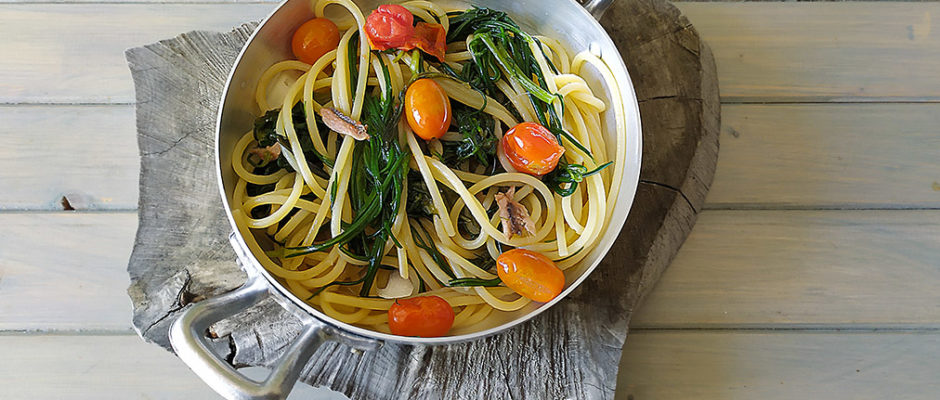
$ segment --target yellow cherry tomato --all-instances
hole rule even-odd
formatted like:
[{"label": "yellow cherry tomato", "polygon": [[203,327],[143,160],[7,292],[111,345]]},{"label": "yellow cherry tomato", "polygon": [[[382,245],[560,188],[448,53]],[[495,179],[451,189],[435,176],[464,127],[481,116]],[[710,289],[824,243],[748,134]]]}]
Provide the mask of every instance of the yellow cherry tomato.
[{"label": "yellow cherry tomato", "polygon": [[308,21],[301,25],[295,32],[292,39],[292,51],[296,58],[308,64],[313,64],[322,56],[332,50],[336,49],[340,40],[340,35],[337,27],[331,20],[324,18],[316,18]]},{"label": "yellow cherry tomato", "polygon": [[407,90],[405,98],[405,112],[408,123],[411,128],[417,135],[426,140],[441,138],[448,130],[451,124],[452,116],[450,101],[443,89],[432,79],[423,78],[413,82]]},{"label": "yellow cherry tomato", "polygon": [[496,260],[498,275],[505,285],[524,297],[540,302],[547,302],[555,298],[563,291],[565,283],[565,276],[552,260],[540,253],[524,249],[514,249],[502,253]]}]

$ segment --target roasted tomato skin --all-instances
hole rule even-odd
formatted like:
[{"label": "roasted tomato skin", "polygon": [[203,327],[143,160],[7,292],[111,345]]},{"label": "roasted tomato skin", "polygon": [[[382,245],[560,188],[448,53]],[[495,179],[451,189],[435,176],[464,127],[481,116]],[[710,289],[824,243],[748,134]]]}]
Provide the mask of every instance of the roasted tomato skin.
[{"label": "roasted tomato skin", "polygon": [[292,51],[296,58],[308,64],[313,64],[322,56],[332,50],[336,49],[340,39],[340,35],[337,27],[331,20],[324,18],[314,18],[301,25],[295,32],[292,38]]},{"label": "roasted tomato skin", "polygon": [[414,37],[413,15],[405,7],[394,4],[388,4],[380,6],[367,17],[365,28],[368,38],[373,49],[381,51],[404,46]]},{"label": "roasted tomato skin", "polygon": [[536,176],[542,176],[554,170],[565,151],[564,147],[560,145],[555,135],[542,125],[532,122],[525,122],[517,125],[508,131],[501,140],[501,144],[508,160],[518,171],[527,173]]},{"label": "roasted tomato skin", "polygon": [[437,139],[444,135],[450,127],[452,119],[452,112],[449,98],[442,88],[432,79],[424,78],[412,83],[406,91],[405,100],[405,112],[408,124],[417,135],[426,140]]},{"label": "roasted tomato skin", "polygon": [[441,24],[431,24],[423,22],[419,22],[415,27],[414,35],[410,42],[406,45],[406,49],[417,48],[433,56],[440,62],[444,62],[446,50],[446,32]]},{"label": "roasted tomato skin", "polygon": [[505,285],[523,296],[537,302],[547,302],[555,298],[563,291],[565,283],[565,276],[552,260],[540,253],[525,249],[516,248],[502,253],[496,261],[498,275]]},{"label": "roasted tomato skin", "polygon": [[400,336],[423,337],[439,337],[447,334],[454,322],[455,314],[452,307],[443,298],[436,296],[420,296],[395,301],[388,311],[389,326],[392,333]]}]

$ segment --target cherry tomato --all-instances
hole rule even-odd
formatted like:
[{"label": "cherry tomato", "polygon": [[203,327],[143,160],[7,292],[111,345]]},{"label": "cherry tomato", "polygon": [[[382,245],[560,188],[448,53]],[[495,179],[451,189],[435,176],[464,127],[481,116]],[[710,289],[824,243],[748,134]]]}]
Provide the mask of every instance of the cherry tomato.
[{"label": "cherry tomato", "polygon": [[332,50],[336,49],[340,40],[340,35],[337,27],[331,20],[324,18],[316,18],[308,21],[301,25],[295,32],[292,39],[292,50],[296,58],[308,64],[313,64],[322,56]]},{"label": "cherry tomato", "polygon": [[546,128],[539,124],[531,122],[525,122],[515,126],[506,133],[500,141],[508,160],[518,171],[528,173],[535,176],[542,176],[554,170],[565,150],[558,142],[557,138]]},{"label": "cherry tomato", "polygon": [[407,9],[402,6],[393,4],[388,4],[380,6],[367,17],[365,28],[368,38],[373,49],[381,51],[404,46],[411,40],[414,35],[413,16]]},{"label": "cherry tomato", "polygon": [[540,253],[524,249],[514,249],[502,253],[496,260],[498,276],[507,286],[522,296],[538,302],[548,302],[560,294],[564,288],[565,282],[565,276],[552,260]]},{"label": "cherry tomato", "polygon": [[438,61],[443,62],[446,50],[446,32],[441,24],[431,24],[423,22],[419,22],[415,27],[414,36],[407,46],[411,48],[417,48],[435,57]]},{"label": "cherry tomato", "polygon": [[451,124],[452,116],[450,101],[443,89],[432,79],[424,78],[412,83],[406,92],[405,101],[405,112],[409,125],[416,134],[426,140],[439,138],[447,132]]},{"label": "cherry tomato", "polygon": [[436,296],[421,296],[397,300],[390,308],[388,312],[389,325],[392,333],[401,336],[434,337],[445,336],[453,325],[455,314],[449,303],[440,297]]}]

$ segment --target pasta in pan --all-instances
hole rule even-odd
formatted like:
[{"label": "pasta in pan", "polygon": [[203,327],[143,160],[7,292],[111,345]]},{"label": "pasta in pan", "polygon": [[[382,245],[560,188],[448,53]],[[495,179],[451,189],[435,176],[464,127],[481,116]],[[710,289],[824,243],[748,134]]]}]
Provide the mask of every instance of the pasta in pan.
[{"label": "pasta in pan", "polygon": [[[367,15],[349,0],[314,0],[316,18],[297,29],[291,46],[297,59],[282,61],[266,69],[257,85],[256,100],[262,115],[235,146],[232,166],[238,177],[231,210],[240,232],[264,267],[301,298],[335,319],[382,332],[408,336],[437,336],[479,324],[497,313],[518,310],[533,301],[548,302],[565,288],[565,270],[575,267],[600,239],[613,209],[624,167],[610,161],[625,154],[624,106],[607,103],[595,95],[582,74],[589,68],[598,71],[609,91],[618,90],[608,66],[589,52],[570,53],[558,40],[524,33],[506,13],[482,8],[448,12],[432,2],[414,1],[382,6]],[[325,9],[330,6],[343,8],[352,18],[338,24],[325,18]],[[605,113],[612,113],[617,142],[607,142],[602,130]]]}]

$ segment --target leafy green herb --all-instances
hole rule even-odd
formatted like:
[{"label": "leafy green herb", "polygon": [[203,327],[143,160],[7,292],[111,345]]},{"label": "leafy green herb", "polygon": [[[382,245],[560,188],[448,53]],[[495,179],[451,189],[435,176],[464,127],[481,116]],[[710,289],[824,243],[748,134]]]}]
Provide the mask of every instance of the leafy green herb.
[{"label": "leafy green herb", "polygon": [[408,183],[407,187],[408,192],[406,213],[409,217],[417,219],[424,218],[430,218],[437,214],[437,210],[434,206],[432,198],[421,174],[416,171],[409,171],[408,176]]},{"label": "leafy green herb", "polygon": [[[360,260],[369,260],[363,278],[339,284],[350,285],[361,284],[360,296],[368,296],[379,268],[386,243],[390,240],[399,245],[391,232],[392,224],[398,213],[407,169],[408,153],[400,147],[394,130],[401,113],[401,107],[389,86],[381,97],[368,95],[365,99],[361,121],[368,126],[370,139],[366,142],[356,144],[352,154],[352,168],[350,172],[349,201],[356,206],[352,220],[339,235],[311,246],[281,249],[283,257],[294,257],[325,250],[337,245],[345,252]],[[386,82],[391,81],[387,65],[383,61],[382,66]]]},{"label": "leafy green herb", "polygon": [[[444,72],[456,78],[461,79],[490,96],[498,96],[500,91],[495,88],[495,83],[504,77],[525,89],[528,94],[539,123],[555,134],[560,144],[567,142],[593,159],[591,152],[564,129],[556,104],[564,105],[559,95],[550,92],[536,56],[532,53],[532,47],[538,48],[544,57],[544,51],[535,39],[520,29],[518,25],[503,12],[482,8],[474,8],[464,12],[449,14],[451,26],[448,36],[448,42],[468,37],[472,34],[473,38],[467,45],[474,59],[465,66],[459,74],[448,68],[443,68]],[[564,164],[553,173],[546,175],[544,182],[562,197],[572,194],[586,171],[581,166]],[[511,111],[518,116],[518,111],[510,104],[504,104]],[[549,61],[549,68],[557,72],[557,68]]]},{"label": "leafy green herb", "polygon": [[578,184],[586,177],[593,175],[608,167],[614,163],[610,162],[605,163],[589,172],[585,166],[578,164],[568,164],[563,158],[556,168],[548,174],[543,179],[548,187],[561,196],[569,196],[575,192]]},{"label": "leafy green herb", "polygon": [[477,278],[461,278],[453,279],[448,282],[448,287],[494,287],[499,286],[502,282],[499,277],[489,280]]},{"label": "leafy green herb", "polygon": [[[456,276],[447,262],[439,251],[434,243],[433,239],[420,223],[415,222],[411,224],[412,235],[416,246],[428,252],[431,257],[441,270],[446,274],[452,278],[456,278]],[[425,237],[414,228],[416,224],[426,236],[427,234],[427,241],[425,241]]]},{"label": "leafy green herb", "polygon": [[452,168],[456,168],[463,161],[472,159],[484,166],[489,166],[496,161],[496,152],[499,141],[493,131],[494,123],[491,115],[459,103],[453,106],[453,121],[458,131],[464,137],[459,141],[442,141],[443,151],[440,157],[444,163]]}]

